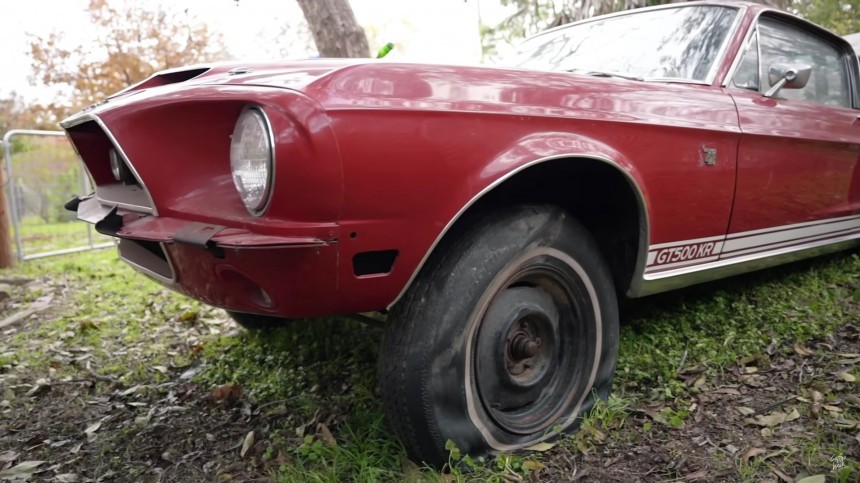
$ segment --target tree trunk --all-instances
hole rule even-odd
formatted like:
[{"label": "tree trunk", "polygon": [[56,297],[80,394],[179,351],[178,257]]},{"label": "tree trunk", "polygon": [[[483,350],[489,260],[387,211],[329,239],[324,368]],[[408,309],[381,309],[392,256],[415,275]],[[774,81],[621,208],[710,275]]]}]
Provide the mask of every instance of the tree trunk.
[{"label": "tree trunk", "polygon": [[297,0],[308,23],[318,50],[321,57],[370,57],[368,42],[364,30],[357,22],[348,0]]},{"label": "tree trunk", "polygon": [[[14,266],[16,258],[13,256],[10,223],[10,218],[8,212],[8,207],[4,193],[0,192],[0,268],[10,268]],[[4,168],[0,174],[0,180],[2,180],[2,186],[9,186],[8,196],[14,196],[14,186],[6,180],[6,171]],[[0,161],[3,161],[5,152],[3,152],[4,144],[0,141]]]}]

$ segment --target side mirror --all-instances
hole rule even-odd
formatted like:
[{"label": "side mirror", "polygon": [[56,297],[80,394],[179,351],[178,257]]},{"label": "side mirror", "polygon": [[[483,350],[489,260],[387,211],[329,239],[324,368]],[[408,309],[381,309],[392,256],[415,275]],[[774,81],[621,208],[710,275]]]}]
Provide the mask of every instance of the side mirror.
[{"label": "side mirror", "polygon": [[800,89],[806,86],[812,73],[812,67],[805,64],[779,64],[769,68],[768,79],[771,87],[764,95],[765,97],[772,98],[783,88],[794,89]]}]

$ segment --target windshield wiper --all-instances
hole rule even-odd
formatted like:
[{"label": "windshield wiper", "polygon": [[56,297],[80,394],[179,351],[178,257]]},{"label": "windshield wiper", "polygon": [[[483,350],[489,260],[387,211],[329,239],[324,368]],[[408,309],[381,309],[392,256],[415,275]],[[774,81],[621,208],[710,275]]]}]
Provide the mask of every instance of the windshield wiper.
[{"label": "windshield wiper", "polygon": [[575,73],[598,77],[615,78],[619,78],[628,80],[639,81],[645,81],[642,77],[609,72],[597,71],[581,69],[570,69],[566,71],[568,72]]}]

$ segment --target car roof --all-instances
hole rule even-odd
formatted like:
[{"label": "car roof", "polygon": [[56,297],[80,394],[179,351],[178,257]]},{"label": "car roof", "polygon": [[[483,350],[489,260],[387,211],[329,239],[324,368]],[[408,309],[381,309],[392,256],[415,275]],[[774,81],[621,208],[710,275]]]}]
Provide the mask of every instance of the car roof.
[{"label": "car roof", "polygon": [[860,33],[856,33],[848,35],[842,37],[846,40],[851,44],[855,52],[860,56]]}]

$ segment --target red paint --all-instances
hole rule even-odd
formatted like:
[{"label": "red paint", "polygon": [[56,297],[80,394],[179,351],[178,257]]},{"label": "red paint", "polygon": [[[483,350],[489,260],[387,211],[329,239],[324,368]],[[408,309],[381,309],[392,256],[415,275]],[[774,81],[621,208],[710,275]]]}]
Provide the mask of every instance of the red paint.
[{"label": "red paint", "polygon": [[[762,95],[720,87],[761,6],[740,3],[742,16],[712,85],[651,83],[569,74],[476,67],[328,60],[282,63],[220,65],[184,83],[131,89],[92,110],[112,132],[149,189],[160,217],[147,216],[124,227],[119,236],[165,242],[178,276],[177,290],[209,303],[239,311],[275,313],[290,317],[384,309],[397,297],[447,224],[483,190],[514,171],[548,158],[575,156],[603,159],[629,175],[643,195],[649,221],[649,245],[725,235],[729,226],[732,232],[857,212],[857,147],[860,131],[856,125],[837,126],[858,111],[849,109],[839,117],[818,105],[792,110],[760,100]],[[229,137],[239,112],[248,102],[260,105],[271,121],[276,140],[274,194],[269,210],[259,218],[247,214],[230,177]],[[221,238],[235,237],[222,260],[202,248],[171,243],[173,234],[190,221],[226,226]],[[360,278],[353,275],[352,259],[356,253],[392,249],[400,251],[390,274]],[[103,162],[104,143],[72,130],[70,136],[99,184],[110,179]],[[258,285],[273,299],[271,307],[261,307],[252,294]],[[705,166],[703,148],[717,150],[716,166]],[[694,245],[696,258],[710,256],[705,245]],[[237,66],[250,68],[249,74],[228,75]]]}]

